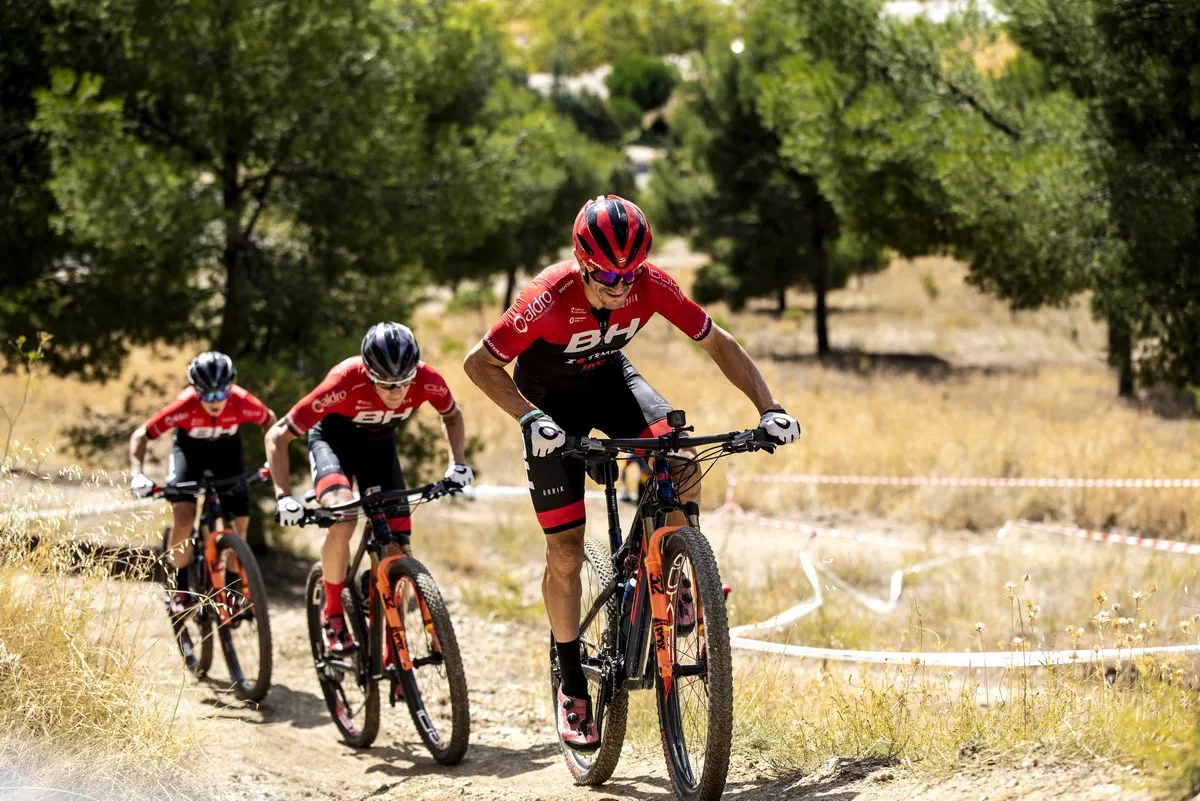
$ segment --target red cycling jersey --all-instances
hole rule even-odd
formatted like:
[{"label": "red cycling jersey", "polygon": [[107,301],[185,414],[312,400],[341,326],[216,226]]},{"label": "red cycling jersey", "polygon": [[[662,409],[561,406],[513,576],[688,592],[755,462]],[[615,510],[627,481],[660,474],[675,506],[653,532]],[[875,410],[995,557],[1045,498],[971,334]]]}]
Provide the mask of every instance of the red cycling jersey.
[{"label": "red cycling jersey", "polygon": [[547,268],[534,279],[484,337],[484,345],[493,356],[507,363],[516,358],[521,369],[535,375],[543,383],[566,385],[590,371],[603,365],[658,313],[694,340],[706,338],[713,323],[708,314],[685,295],[670,275],[647,261],[644,274],[633,285],[624,305],[607,315],[591,307],[585,294],[582,277],[574,261],[566,261]]},{"label": "red cycling jersey", "polygon": [[241,423],[265,425],[269,418],[269,408],[252,394],[235,384],[221,414],[215,417],[206,412],[194,387],[187,387],[169,404],[153,416],[145,425],[148,438],[154,439],[172,429],[178,429],[193,439],[211,440],[235,435]]},{"label": "red cycling jersey", "polygon": [[361,356],[353,356],[334,366],[322,382],[292,408],[285,418],[288,428],[297,436],[304,435],[324,418],[331,415],[341,417],[356,425],[372,429],[393,428],[405,420],[425,401],[441,414],[449,414],[455,407],[455,401],[445,381],[439,372],[424,362],[420,362],[413,382],[403,402],[395,409],[388,408],[372,386]]}]

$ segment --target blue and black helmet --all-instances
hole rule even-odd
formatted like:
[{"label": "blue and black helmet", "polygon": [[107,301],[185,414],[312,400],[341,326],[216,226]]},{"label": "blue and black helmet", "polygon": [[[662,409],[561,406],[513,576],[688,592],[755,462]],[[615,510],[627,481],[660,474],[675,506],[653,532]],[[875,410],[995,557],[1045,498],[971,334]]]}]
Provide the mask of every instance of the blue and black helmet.
[{"label": "blue and black helmet", "polygon": [[196,356],[189,365],[187,370],[188,382],[200,392],[217,392],[226,390],[233,385],[237,377],[237,372],[230,357],[223,353],[214,351],[206,351]]},{"label": "blue and black helmet", "polygon": [[393,322],[380,322],[371,327],[362,340],[361,353],[365,367],[373,380],[380,382],[395,383],[402,383],[410,381],[415,377],[420,359],[420,350],[410,329],[406,326]]}]

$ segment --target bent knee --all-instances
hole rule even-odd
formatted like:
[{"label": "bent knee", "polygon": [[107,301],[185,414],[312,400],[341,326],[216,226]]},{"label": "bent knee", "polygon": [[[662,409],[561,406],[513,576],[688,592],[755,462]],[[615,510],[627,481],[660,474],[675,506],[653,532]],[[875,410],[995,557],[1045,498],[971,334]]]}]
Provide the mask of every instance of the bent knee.
[{"label": "bent knee", "polygon": [[582,531],[555,535],[547,537],[546,550],[546,560],[547,570],[556,577],[572,577],[579,573],[584,558],[583,539]]}]

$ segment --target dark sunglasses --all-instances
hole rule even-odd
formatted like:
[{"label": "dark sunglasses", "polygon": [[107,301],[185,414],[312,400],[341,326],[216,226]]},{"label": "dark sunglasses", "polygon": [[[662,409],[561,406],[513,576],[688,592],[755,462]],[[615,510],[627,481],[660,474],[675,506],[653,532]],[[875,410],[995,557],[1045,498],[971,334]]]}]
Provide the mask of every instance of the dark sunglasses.
[{"label": "dark sunglasses", "polygon": [[595,269],[590,272],[590,277],[603,286],[611,288],[617,286],[619,282],[628,285],[632,285],[641,275],[644,271],[644,266],[640,266],[632,271],[621,273],[599,269]]},{"label": "dark sunglasses", "polygon": [[226,399],[230,396],[232,388],[226,388],[221,390],[217,390],[199,393],[201,400],[206,403],[214,403],[222,401]]}]

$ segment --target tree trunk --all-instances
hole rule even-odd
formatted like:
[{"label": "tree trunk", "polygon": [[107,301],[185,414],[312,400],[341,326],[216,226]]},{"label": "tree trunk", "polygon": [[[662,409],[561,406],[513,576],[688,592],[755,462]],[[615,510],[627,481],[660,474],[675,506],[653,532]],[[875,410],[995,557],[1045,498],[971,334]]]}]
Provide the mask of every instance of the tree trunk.
[{"label": "tree trunk", "polygon": [[222,261],[226,275],[225,295],[220,329],[214,346],[219,350],[233,356],[241,355],[246,344],[249,281],[246,246],[240,227],[243,208],[242,192],[237,180],[238,164],[236,155],[226,154],[223,176],[223,201],[225,213],[225,243],[222,254]]},{"label": "tree trunk", "polygon": [[506,272],[506,285],[503,308],[508,309],[512,304],[515,293],[515,289],[517,274],[517,267],[513,266]]},{"label": "tree trunk", "polygon": [[1111,312],[1108,319],[1108,363],[1117,370],[1118,380],[1118,395],[1123,398],[1134,398],[1134,368],[1132,352],[1132,337],[1128,322]]},{"label": "tree trunk", "polygon": [[827,318],[828,264],[828,255],[826,249],[826,236],[820,225],[815,225],[812,252],[814,261],[813,265],[812,284],[815,297],[815,309],[814,320],[817,343],[817,357],[822,358],[830,354]]},{"label": "tree trunk", "polygon": [[786,291],[787,287],[785,286],[781,286],[778,290],[777,301],[778,305],[777,312],[781,317],[787,309]]}]

